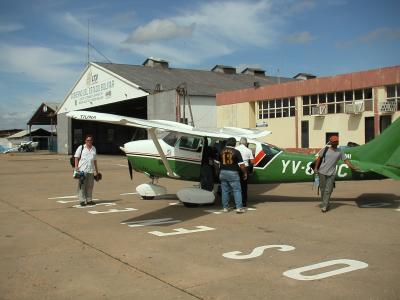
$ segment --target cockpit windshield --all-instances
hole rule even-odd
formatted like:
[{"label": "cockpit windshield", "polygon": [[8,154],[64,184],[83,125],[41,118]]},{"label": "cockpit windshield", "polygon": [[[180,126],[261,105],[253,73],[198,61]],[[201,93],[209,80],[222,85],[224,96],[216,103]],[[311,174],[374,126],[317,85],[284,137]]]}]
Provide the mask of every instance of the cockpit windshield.
[{"label": "cockpit windshield", "polygon": [[174,147],[179,137],[177,133],[175,132],[171,132],[167,134],[162,140],[169,145],[173,147]]},{"label": "cockpit windshield", "polygon": [[[267,155],[263,158],[264,163],[267,163],[274,157],[279,153],[283,151],[279,148],[275,146],[270,144],[262,143],[262,148],[263,152]],[[265,160],[267,161],[264,161]]]}]

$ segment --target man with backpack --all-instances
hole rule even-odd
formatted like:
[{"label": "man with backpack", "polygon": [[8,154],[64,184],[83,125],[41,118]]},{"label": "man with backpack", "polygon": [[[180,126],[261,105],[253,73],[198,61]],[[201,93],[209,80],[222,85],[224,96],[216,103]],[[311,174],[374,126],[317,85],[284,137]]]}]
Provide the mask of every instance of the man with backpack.
[{"label": "man with backpack", "polygon": [[78,174],[79,178],[79,185],[78,192],[80,204],[82,206],[91,205],[95,204],[92,199],[92,193],[94,185],[94,180],[99,178],[98,177],[102,175],[98,171],[96,155],[96,149],[93,145],[93,135],[87,135],[85,139],[85,144],[78,147],[74,155],[75,159],[75,174]]},{"label": "man with backpack", "polygon": [[329,210],[330,198],[334,187],[336,172],[336,165],[339,160],[343,160],[352,170],[357,170],[346,158],[344,153],[338,148],[339,140],[338,136],[334,135],[329,138],[330,147],[326,147],[320,150],[318,154],[318,159],[314,169],[314,173],[319,176],[319,186],[321,193],[321,211],[324,213]]}]

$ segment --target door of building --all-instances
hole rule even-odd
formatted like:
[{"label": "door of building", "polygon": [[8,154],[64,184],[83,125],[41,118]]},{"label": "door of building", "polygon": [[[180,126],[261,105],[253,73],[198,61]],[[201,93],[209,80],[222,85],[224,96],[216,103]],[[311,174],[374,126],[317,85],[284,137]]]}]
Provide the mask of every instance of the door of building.
[{"label": "door of building", "polygon": [[365,117],[365,143],[369,142],[370,140],[374,139],[374,117]]},{"label": "door of building", "polygon": [[380,117],[380,133],[382,133],[385,129],[391,125],[391,115],[383,115],[381,116]]},{"label": "door of building", "polygon": [[301,147],[304,148],[308,148],[309,146],[309,121],[301,121]]}]

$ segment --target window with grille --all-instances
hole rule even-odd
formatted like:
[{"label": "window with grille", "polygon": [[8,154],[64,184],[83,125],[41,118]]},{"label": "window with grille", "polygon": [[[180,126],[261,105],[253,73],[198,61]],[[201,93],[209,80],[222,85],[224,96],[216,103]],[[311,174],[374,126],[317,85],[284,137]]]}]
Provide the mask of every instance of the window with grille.
[{"label": "window with grille", "polygon": [[400,84],[396,84],[398,85],[392,85],[386,86],[386,95],[387,93],[386,101],[390,102],[394,102],[397,107],[397,111],[400,111]]},{"label": "window with grille", "polygon": [[327,93],[311,95],[306,95],[302,97],[303,101],[302,109],[304,116],[311,115],[316,111],[318,107],[327,105],[327,113],[330,114],[345,113],[345,105],[352,103],[355,101],[364,101],[364,106],[366,111],[373,111],[373,100],[372,91],[371,87],[366,89],[361,89],[345,91],[342,91]]},{"label": "window with grille", "polygon": [[295,98],[283,98],[281,99],[276,99],[260,101],[257,102],[258,106],[258,120],[267,119],[278,118],[291,117],[295,117]]}]

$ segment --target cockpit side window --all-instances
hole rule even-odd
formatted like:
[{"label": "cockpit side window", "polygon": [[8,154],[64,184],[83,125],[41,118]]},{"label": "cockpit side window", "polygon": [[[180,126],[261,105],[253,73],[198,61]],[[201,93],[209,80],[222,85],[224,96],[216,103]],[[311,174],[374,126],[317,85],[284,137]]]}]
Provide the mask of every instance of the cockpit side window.
[{"label": "cockpit side window", "polygon": [[201,145],[200,140],[201,142],[201,138],[196,137],[192,136],[183,136],[179,139],[178,144],[178,146],[180,149],[193,151],[197,151]]},{"label": "cockpit side window", "polygon": [[164,142],[173,147],[174,147],[178,139],[178,134],[175,132],[171,132],[167,134],[163,139]]}]

